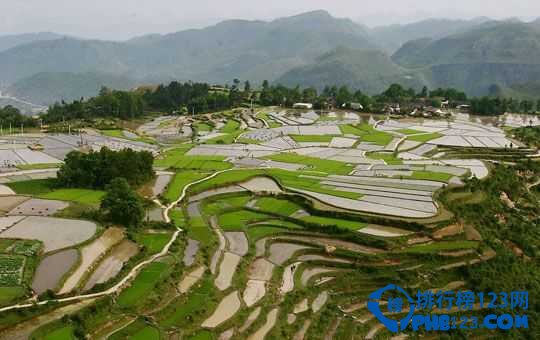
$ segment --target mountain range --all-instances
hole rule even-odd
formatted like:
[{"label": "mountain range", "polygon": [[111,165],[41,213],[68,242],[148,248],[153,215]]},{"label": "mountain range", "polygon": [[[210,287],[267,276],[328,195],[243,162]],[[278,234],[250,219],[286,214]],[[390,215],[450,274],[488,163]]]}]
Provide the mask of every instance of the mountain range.
[{"label": "mountain range", "polygon": [[118,88],[124,88],[173,80],[225,83],[235,78],[259,83],[263,80],[291,85],[322,87],[326,85],[349,85],[371,94],[379,92],[393,82],[420,89],[424,85],[431,88],[452,86],[463,90],[472,95],[485,95],[495,91],[520,96],[533,96],[540,83],[540,22],[495,21],[484,18],[465,20],[434,19],[406,25],[395,25],[370,29],[349,19],[336,18],[324,11],[316,11],[270,21],[228,20],[207,28],[188,30],[167,34],[153,34],[122,41],[87,40],[51,33],[43,33],[0,37],[0,88],[11,95],[45,105],[61,99],[67,100],[94,95],[102,85]]},{"label": "mountain range", "polygon": [[62,35],[50,32],[40,32],[38,33],[31,33],[14,35],[10,35],[0,36],[0,52],[4,51],[17,46],[29,43],[38,42],[36,41],[53,40],[65,37]]}]

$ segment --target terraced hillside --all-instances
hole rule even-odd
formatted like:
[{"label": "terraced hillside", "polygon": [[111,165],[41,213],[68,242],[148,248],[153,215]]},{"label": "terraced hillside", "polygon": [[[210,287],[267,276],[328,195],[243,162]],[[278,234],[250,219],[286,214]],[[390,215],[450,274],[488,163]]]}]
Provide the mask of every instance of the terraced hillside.
[{"label": "terraced hillside", "polygon": [[[539,210],[537,186],[540,173],[533,152],[499,128],[464,121],[380,120],[346,112],[325,114],[264,108],[254,114],[244,111],[211,114],[197,118],[169,117],[150,122],[137,130],[138,138],[150,138],[167,129],[176,144],[162,145],[156,159],[157,178],[139,191],[154,201],[143,228],[135,231],[72,218],[94,206],[99,192],[52,191],[42,182],[29,182],[22,174],[0,175],[3,181],[0,226],[0,261],[4,261],[2,277],[10,282],[0,282],[1,338],[54,338],[79,337],[121,339],[357,339],[380,339],[394,337],[367,309],[368,294],[392,282],[412,293],[419,289],[494,289],[491,282],[509,262],[531,288],[537,283],[537,234],[526,226],[536,222]],[[44,229],[61,224],[37,223],[35,219],[61,219],[76,227],[77,243],[63,231],[51,233]],[[456,330],[451,336],[501,336],[493,330],[471,334]],[[32,216],[28,204],[32,205],[55,216]],[[64,269],[45,273],[40,267],[53,264]],[[13,242],[35,251],[17,254]],[[531,336],[538,328],[533,326],[515,336]],[[51,175],[55,172],[47,169],[29,173]],[[508,289],[521,286],[515,277]]]}]

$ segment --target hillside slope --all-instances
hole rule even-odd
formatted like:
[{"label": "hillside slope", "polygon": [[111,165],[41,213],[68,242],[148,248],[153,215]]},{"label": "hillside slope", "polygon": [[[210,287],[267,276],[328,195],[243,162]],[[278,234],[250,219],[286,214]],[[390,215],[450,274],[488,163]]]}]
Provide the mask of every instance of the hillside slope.
[{"label": "hillside slope", "polygon": [[439,39],[458,33],[467,31],[490,20],[484,17],[480,17],[469,20],[443,19],[428,19],[408,24],[400,25],[399,24],[386,26],[376,27],[370,30],[370,34],[377,43],[389,53],[393,53],[400,48],[407,42],[424,38]]},{"label": "hillside slope", "polygon": [[327,85],[346,85],[369,94],[376,94],[381,92],[393,83],[399,83],[405,86],[417,88],[421,87],[424,83],[418,76],[393,63],[389,56],[380,50],[360,50],[341,47],[324,55],[311,64],[291,70],[279,78],[276,82],[291,86],[299,85],[310,86],[320,89]]},{"label": "hillside slope", "polygon": [[31,33],[8,35],[0,36],[0,52],[13,48],[17,46],[35,42],[39,41],[50,40],[54,40],[63,38],[66,36],[55,33],[49,32],[40,32],[38,33]]},{"label": "hillside slope", "polygon": [[0,53],[0,84],[9,84],[41,72],[70,72],[74,73],[97,72],[140,78],[194,80],[217,82],[229,81],[233,78],[240,78],[258,81],[265,79],[273,80],[282,73],[296,66],[308,63],[317,57],[341,45],[357,48],[375,47],[369,39],[367,32],[360,26],[347,19],[338,19],[321,10],[270,22],[235,20],[227,21],[204,29],[183,31],[165,35],[154,35],[136,38],[126,42],[115,42],[92,40],[65,39],[37,42],[16,47]]},{"label": "hillside slope", "polygon": [[420,70],[432,86],[443,87],[456,87],[464,90],[471,95],[481,95],[488,94],[490,87],[497,86],[503,89],[508,88],[518,88],[525,84],[540,84],[540,27],[533,23],[529,24],[518,22],[489,22],[469,31],[453,35],[437,40],[422,39],[410,42],[406,44],[392,56],[392,60],[403,67]]},{"label": "hillside slope", "polygon": [[61,100],[70,101],[84,97],[94,96],[98,94],[99,90],[103,86],[116,89],[129,89],[138,84],[132,79],[126,77],[92,72],[79,74],[63,72],[59,73],[48,73],[39,73],[30,77],[19,81],[7,89],[8,93],[18,98],[30,100],[34,103],[42,105],[48,105]]}]

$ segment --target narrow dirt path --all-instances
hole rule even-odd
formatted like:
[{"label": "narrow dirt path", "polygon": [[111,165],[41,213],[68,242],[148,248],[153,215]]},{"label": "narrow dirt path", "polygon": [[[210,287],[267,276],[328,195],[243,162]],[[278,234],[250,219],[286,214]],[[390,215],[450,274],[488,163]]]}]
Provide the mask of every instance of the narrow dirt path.
[{"label": "narrow dirt path", "polygon": [[[51,302],[58,302],[62,303],[97,298],[117,293],[122,290],[127,283],[135,277],[144,266],[167,254],[171,246],[177,239],[182,229],[177,228],[171,239],[164,247],[161,251],[135,266],[126,276],[115,285],[101,292],[78,295],[70,297],[47,300],[31,303],[27,303],[17,304],[0,308],[0,313],[13,310],[28,308],[36,306],[45,305]],[[190,187],[211,179],[225,172],[231,171],[231,169],[218,171],[204,178],[190,183],[184,187],[179,198],[164,208],[163,215],[165,220],[168,224],[171,220],[169,216],[169,211],[185,198]]]}]

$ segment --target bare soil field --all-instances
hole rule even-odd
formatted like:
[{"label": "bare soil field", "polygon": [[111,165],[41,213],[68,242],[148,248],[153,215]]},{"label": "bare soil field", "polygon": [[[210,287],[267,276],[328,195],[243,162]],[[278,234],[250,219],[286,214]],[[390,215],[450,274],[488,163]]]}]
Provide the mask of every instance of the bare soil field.
[{"label": "bare soil field", "polygon": [[281,287],[280,288],[280,292],[283,296],[284,295],[294,290],[294,278],[296,271],[301,263],[302,262],[298,262],[291,264],[284,268]]},{"label": "bare soil field", "polygon": [[337,263],[341,263],[348,264],[352,263],[351,261],[335,257],[331,257],[319,255],[311,254],[305,254],[307,255],[302,255],[297,258],[298,260],[303,262],[312,261],[321,261]]},{"label": "bare soil field", "polygon": [[240,185],[241,187],[247,190],[254,192],[266,192],[279,193],[283,191],[281,189],[274,180],[264,177],[257,177],[241,184]]},{"label": "bare soil field", "polygon": [[223,299],[216,308],[213,314],[207,319],[203,322],[202,327],[207,328],[214,328],[233,317],[240,308],[241,306],[241,302],[237,291],[234,291]]},{"label": "bare soil field", "polygon": [[361,245],[355,243],[327,237],[301,236],[288,236],[285,238],[277,238],[280,240],[285,240],[285,239],[301,241],[310,243],[325,247],[327,246],[331,246],[355,252],[366,253],[371,254],[380,253],[383,251],[380,249],[374,248]]},{"label": "bare soil field", "polygon": [[364,234],[376,236],[385,237],[400,237],[409,235],[414,233],[413,232],[397,228],[375,225],[369,225],[357,231]]},{"label": "bare soil field", "polygon": [[312,319],[307,319],[309,320],[305,320],[303,325],[299,331],[294,335],[293,340],[303,340],[307,331],[308,331],[312,321],[310,320]]},{"label": "bare soil field", "polygon": [[259,240],[258,240],[255,245],[256,245],[256,256],[261,257],[259,256],[264,256],[266,251],[266,244],[267,238],[263,238]]},{"label": "bare soil field", "polygon": [[248,340],[264,340],[264,339],[274,326],[276,322],[279,310],[279,308],[273,308],[267,315],[265,324],[254,333],[248,337]]},{"label": "bare soil field", "polygon": [[242,232],[225,232],[225,236],[227,239],[229,246],[229,250],[234,253],[240,256],[245,256],[248,252],[249,248],[248,241],[245,234]]},{"label": "bare soil field", "polygon": [[269,249],[270,254],[268,259],[275,264],[280,265],[284,263],[292,257],[294,253],[300,250],[309,249],[310,247],[305,246],[297,244],[289,243],[273,243]]},{"label": "bare soil field", "polygon": [[6,212],[10,211],[19,205],[31,198],[24,196],[2,196],[0,200],[0,211]]},{"label": "bare soil field", "polygon": [[215,284],[217,288],[223,291],[227,289],[231,286],[233,276],[234,276],[237,267],[241,259],[241,257],[233,253],[225,252],[223,259],[220,265],[219,273],[215,280]]},{"label": "bare soil field", "polygon": [[242,333],[246,330],[256,321],[260,314],[262,308],[260,307],[258,307],[252,311],[249,315],[244,324],[239,328],[239,332]]},{"label": "bare soil field", "polygon": [[323,291],[316,297],[312,304],[312,309],[314,313],[317,313],[326,303],[328,299],[328,293],[327,291]]},{"label": "bare soil field", "polygon": [[4,185],[0,185],[0,195],[15,195],[15,192],[10,188]]},{"label": "bare soil field", "polygon": [[1,232],[7,229],[13,225],[19,222],[26,217],[22,216],[8,216],[6,217],[0,217],[0,232]]},{"label": "bare soil field", "polygon": [[315,267],[313,268],[306,268],[302,273],[301,278],[301,282],[303,286],[307,286],[308,283],[310,279],[318,275],[337,271],[334,269],[327,268],[321,267]]},{"label": "bare soil field", "polygon": [[51,200],[37,199],[33,198],[26,201],[16,207],[9,212],[8,215],[33,216],[49,216],[54,214],[58,211],[66,208],[70,205],[68,203],[61,201]]},{"label": "bare soil field", "polygon": [[89,290],[97,284],[104,283],[117,275],[120,271],[125,263],[132,257],[136,255],[139,251],[138,245],[132,241],[124,240],[114,248],[108,256],[99,264],[86,283],[83,290]]},{"label": "bare soil field", "polygon": [[267,281],[271,280],[274,267],[274,264],[263,258],[257,258],[250,266],[248,275],[249,279]]},{"label": "bare soil field", "polygon": [[295,314],[299,314],[305,312],[309,309],[309,303],[307,298],[305,298],[297,304],[295,306],[293,310],[294,315]]},{"label": "bare soil field", "polygon": [[83,277],[92,267],[98,259],[112,247],[120,242],[124,237],[124,232],[122,229],[113,227],[108,229],[98,238],[88,245],[81,249],[81,262],[79,266],[68,278],[64,283],[63,287],[60,289],[59,294],[65,294],[70,292],[77,287]]},{"label": "bare soil field", "polygon": [[243,293],[243,299],[247,307],[250,307],[254,305],[264,297],[266,293],[266,282],[258,280],[249,280],[247,283],[246,288]]},{"label": "bare soil field", "polygon": [[181,294],[184,294],[188,292],[202,277],[203,276],[206,269],[204,266],[200,266],[191,272],[186,275],[178,285],[178,289]]}]

